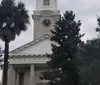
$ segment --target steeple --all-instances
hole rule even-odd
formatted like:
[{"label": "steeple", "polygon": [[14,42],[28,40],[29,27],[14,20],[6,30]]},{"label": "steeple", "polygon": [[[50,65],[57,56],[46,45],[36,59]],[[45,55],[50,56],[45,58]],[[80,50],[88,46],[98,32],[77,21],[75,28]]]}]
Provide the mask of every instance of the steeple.
[{"label": "steeple", "polygon": [[36,0],[36,10],[34,10],[34,14],[32,15],[34,22],[34,39],[38,38],[46,34],[50,34],[50,29],[54,29],[54,26],[55,22],[59,20],[60,16],[60,12],[57,8],[57,0]]},{"label": "steeple", "polygon": [[57,0],[36,0],[36,10],[57,10]]}]

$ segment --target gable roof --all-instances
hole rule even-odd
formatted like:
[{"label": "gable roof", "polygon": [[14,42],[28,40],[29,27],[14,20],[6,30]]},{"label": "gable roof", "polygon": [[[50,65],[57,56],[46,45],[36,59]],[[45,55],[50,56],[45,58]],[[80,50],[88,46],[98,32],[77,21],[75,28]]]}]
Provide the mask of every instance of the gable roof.
[{"label": "gable roof", "polygon": [[50,39],[50,35],[48,34],[47,34],[43,35],[43,36],[32,41],[20,47],[18,47],[18,48],[11,51],[10,51],[9,55],[11,56],[19,52],[24,50],[24,49],[37,44],[47,39]]}]

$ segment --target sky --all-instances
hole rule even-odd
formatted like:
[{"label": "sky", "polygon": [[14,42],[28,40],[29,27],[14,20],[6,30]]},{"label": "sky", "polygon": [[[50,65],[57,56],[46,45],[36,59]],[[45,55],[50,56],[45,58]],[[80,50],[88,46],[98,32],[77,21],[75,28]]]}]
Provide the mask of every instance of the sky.
[{"label": "sky", "polygon": [[[62,15],[66,10],[71,10],[75,13],[76,17],[76,20],[81,20],[82,25],[81,28],[81,33],[85,33],[85,36],[81,39],[84,40],[91,39],[97,36],[98,33],[95,32],[95,28],[98,26],[97,23],[97,15],[99,18],[100,14],[100,0],[58,0],[58,8],[60,11]],[[28,30],[26,32],[22,32],[20,36],[16,37],[16,40],[10,43],[10,51],[27,43],[33,40],[33,29],[34,27],[32,18],[33,10],[35,10],[36,2],[35,4],[36,0],[16,0],[16,2],[17,2],[21,1],[25,3],[26,7],[26,8],[29,12],[30,18],[30,22],[31,22],[29,26],[28,25]],[[0,39],[0,45],[3,49],[4,48],[4,44]]]},{"label": "sky", "polygon": [[[75,13],[77,22],[79,20],[81,20],[82,25],[81,28],[81,33],[85,33],[85,36],[81,39],[84,40],[90,39],[96,37],[98,33],[95,32],[95,28],[98,26],[97,23],[97,15],[99,18],[100,14],[100,0],[58,0],[58,8],[60,11],[62,15],[66,10],[71,10]],[[29,26],[28,25],[28,30],[26,32],[22,32],[20,36],[16,37],[16,40],[11,42],[10,45],[10,51],[25,44],[26,43],[27,43],[33,40],[33,32],[34,34],[33,29],[34,27],[32,18],[33,10],[37,9],[36,8],[36,0],[16,0],[16,2],[17,2],[21,1],[25,3],[26,7],[26,8],[29,12],[30,18],[30,22],[31,22]],[[4,44],[0,39],[0,44],[2,48],[4,48]]]}]

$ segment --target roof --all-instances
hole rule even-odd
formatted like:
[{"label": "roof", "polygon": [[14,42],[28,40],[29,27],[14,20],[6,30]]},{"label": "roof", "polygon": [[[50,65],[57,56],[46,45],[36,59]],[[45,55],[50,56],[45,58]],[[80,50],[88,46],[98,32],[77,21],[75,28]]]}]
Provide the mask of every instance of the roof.
[{"label": "roof", "polygon": [[[48,34],[46,34],[41,37],[30,42],[24,45],[13,50],[8,54],[11,56],[17,56],[16,53],[23,51],[23,50],[35,45],[47,39],[51,40],[50,39],[50,35]],[[30,55],[32,54],[27,54]],[[19,53],[18,55],[20,55]],[[23,55],[22,53],[21,55]],[[34,53],[33,55],[35,55]],[[38,53],[38,55],[39,55],[39,54]]]}]

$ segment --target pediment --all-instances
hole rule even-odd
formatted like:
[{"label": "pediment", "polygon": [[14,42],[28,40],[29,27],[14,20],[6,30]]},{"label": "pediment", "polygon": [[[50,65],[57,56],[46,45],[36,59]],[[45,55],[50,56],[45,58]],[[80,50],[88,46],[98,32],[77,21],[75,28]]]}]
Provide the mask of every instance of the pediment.
[{"label": "pediment", "polygon": [[49,35],[45,35],[37,39],[22,46],[12,51],[11,51],[9,55],[40,55],[38,54],[43,55],[47,53],[51,54],[52,53],[51,49],[51,45],[50,36]]}]

